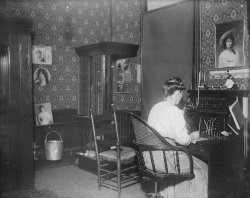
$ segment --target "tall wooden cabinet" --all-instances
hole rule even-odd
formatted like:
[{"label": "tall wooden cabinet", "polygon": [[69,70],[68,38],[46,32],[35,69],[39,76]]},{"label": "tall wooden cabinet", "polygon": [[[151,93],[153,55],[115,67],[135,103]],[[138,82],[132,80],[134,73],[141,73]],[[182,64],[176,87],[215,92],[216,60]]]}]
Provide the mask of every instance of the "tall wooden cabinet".
[{"label": "tall wooden cabinet", "polygon": [[79,107],[81,115],[89,115],[89,108],[92,107],[94,111],[94,114],[101,115],[110,114],[111,109],[111,105],[113,102],[113,97],[112,66],[113,61],[120,59],[137,56],[137,51],[140,45],[122,43],[114,42],[103,42],[75,48],[76,52],[80,58],[80,96]]},{"label": "tall wooden cabinet", "polygon": [[22,189],[33,188],[34,182],[33,159],[33,118],[32,85],[31,45],[31,34],[32,22],[23,19],[11,18],[1,18],[0,21],[0,132],[1,154],[1,167],[0,171],[1,183],[1,191],[18,190]]}]

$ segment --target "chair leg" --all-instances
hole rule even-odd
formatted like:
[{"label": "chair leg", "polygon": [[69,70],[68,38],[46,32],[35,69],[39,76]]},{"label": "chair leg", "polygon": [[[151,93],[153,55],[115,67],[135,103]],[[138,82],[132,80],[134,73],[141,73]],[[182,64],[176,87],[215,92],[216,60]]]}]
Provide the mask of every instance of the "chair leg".
[{"label": "chair leg", "polygon": [[121,168],[120,153],[120,145],[117,145],[117,149],[118,147],[117,152],[117,184],[118,198],[122,197],[121,196]]},{"label": "chair leg", "polygon": [[146,193],[146,197],[149,198],[163,198],[163,196],[161,196],[158,192],[158,181],[154,181],[154,193]]},{"label": "chair leg", "polygon": [[[122,197],[121,196],[121,183],[122,182],[118,181],[118,190],[117,188],[118,192],[118,198]],[[118,179],[120,177],[118,173]]]},{"label": "chair leg", "polygon": [[158,182],[156,180],[155,183],[154,182],[155,185],[154,190],[154,194],[156,197],[158,190]]},{"label": "chair leg", "polygon": [[154,198],[163,198],[163,196],[161,196],[158,192],[158,183],[159,182],[155,181],[155,189],[153,190],[155,190],[154,194]]},{"label": "chair leg", "polygon": [[121,196],[121,172],[118,168],[117,175],[117,186],[118,198],[122,197]]},{"label": "chair leg", "polygon": [[147,193],[146,196],[148,198],[158,198],[158,183],[156,180],[154,183],[154,193]]},{"label": "chair leg", "polygon": [[97,168],[98,178],[98,190],[102,189],[101,188],[101,176],[100,167],[99,169],[100,165],[99,164]]}]

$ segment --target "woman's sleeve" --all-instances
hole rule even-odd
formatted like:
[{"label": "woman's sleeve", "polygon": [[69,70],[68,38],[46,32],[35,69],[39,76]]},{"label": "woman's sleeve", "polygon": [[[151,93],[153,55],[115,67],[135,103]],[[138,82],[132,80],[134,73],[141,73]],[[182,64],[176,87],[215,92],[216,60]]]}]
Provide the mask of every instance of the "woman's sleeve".
[{"label": "woman's sleeve", "polygon": [[174,133],[175,139],[176,142],[182,145],[186,145],[190,144],[191,140],[190,136],[188,135],[188,131],[186,127],[186,122],[184,118],[183,111],[179,110],[173,115],[174,122],[170,125],[172,125],[171,127]]}]

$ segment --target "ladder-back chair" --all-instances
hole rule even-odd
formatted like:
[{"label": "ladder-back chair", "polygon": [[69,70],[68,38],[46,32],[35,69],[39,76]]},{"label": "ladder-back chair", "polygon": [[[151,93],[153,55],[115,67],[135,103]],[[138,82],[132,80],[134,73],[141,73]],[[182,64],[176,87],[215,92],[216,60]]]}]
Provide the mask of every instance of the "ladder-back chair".
[{"label": "ladder-back chair", "polygon": [[[110,188],[118,192],[118,197],[122,196],[121,195],[121,189],[125,187],[131,186],[139,181],[139,176],[133,171],[137,170],[137,163],[135,163],[136,157],[136,153],[134,149],[130,147],[125,147],[120,144],[120,139],[118,130],[116,114],[115,110],[113,105],[113,120],[107,119],[107,124],[103,127],[96,127],[96,122],[98,118],[98,115],[93,115],[92,109],[90,109],[90,112],[92,128],[96,155],[98,176],[98,189],[101,189],[101,186],[105,187]],[[107,137],[110,135],[114,135],[114,142]],[[104,139],[98,136],[105,133]],[[108,144],[109,146],[108,150],[104,150]],[[104,147],[101,145],[106,145]]]},{"label": "ladder-back chair", "polygon": [[[144,178],[148,178],[154,181],[154,193],[153,197],[161,197],[158,193],[158,182],[163,181],[167,181],[171,179],[178,180],[176,179],[186,180],[190,180],[194,178],[193,165],[193,160],[187,149],[183,146],[177,146],[174,141],[170,139],[164,138],[153,128],[149,126],[147,122],[143,120],[139,117],[132,113],[130,113],[134,129],[135,137],[135,144],[137,148],[137,155],[139,166],[139,172]],[[188,170],[182,171],[182,159],[179,158],[179,155],[185,155],[186,159],[189,163]],[[160,156],[160,161],[158,156],[157,160],[155,154],[156,150]],[[159,164],[161,164],[163,168],[159,171]]]}]

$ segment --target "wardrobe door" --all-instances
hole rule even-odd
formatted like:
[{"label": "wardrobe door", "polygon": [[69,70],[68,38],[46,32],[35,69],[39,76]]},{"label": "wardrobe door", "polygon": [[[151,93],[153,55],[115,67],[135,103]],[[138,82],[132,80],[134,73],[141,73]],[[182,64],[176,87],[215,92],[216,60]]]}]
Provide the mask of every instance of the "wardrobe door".
[{"label": "wardrobe door", "polygon": [[[1,191],[14,190],[18,190],[22,189],[33,188],[34,182],[33,157],[33,120],[32,89],[32,78],[31,55],[31,35],[27,32],[5,28],[11,32],[1,33],[0,31],[0,37],[5,37],[5,39],[0,39],[0,86],[0,118],[1,164]],[[8,21],[7,25],[10,26],[13,21]],[[18,27],[13,25],[14,28]]]},{"label": "wardrobe door", "polygon": [[102,115],[106,112],[110,109],[105,107],[110,106],[111,100],[112,92],[107,92],[108,87],[111,87],[108,81],[107,77],[109,77],[107,74],[107,69],[106,65],[110,65],[110,62],[107,63],[107,56],[98,54],[92,56],[86,57],[84,56],[80,58],[80,110],[80,114],[85,115],[89,115],[89,108],[91,107],[96,115]]},{"label": "wardrobe door", "polygon": [[20,139],[15,139],[17,144],[22,140],[20,147],[22,148],[22,152],[20,154],[20,158],[22,161],[17,163],[23,168],[19,171],[22,173],[20,182],[22,187],[26,188],[33,187],[34,183],[33,174],[34,176],[33,163],[33,158],[34,160],[33,153],[33,107],[32,84],[32,77],[31,54],[31,35],[19,35],[19,45],[21,49],[19,47],[19,67],[17,68],[20,72],[16,74],[19,76],[20,82],[16,91],[20,92],[19,98],[15,102],[19,103],[17,104],[16,109],[20,108],[19,109],[19,116],[17,119],[19,120],[19,124]]},{"label": "wardrobe door", "polygon": [[[1,185],[1,190],[7,189],[11,187],[11,181],[9,178],[11,172],[10,157],[9,159],[10,153],[10,122],[9,124],[10,118],[10,114],[8,113],[9,107],[8,109],[9,103],[8,104],[9,88],[10,73],[9,52],[9,48],[5,45],[1,44],[0,47],[0,135],[1,157],[1,170],[0,168],[1,173],[0,176],[1,180],[0,187]],[[1,37],[5,36],[0,34],[0,38]]]}]

